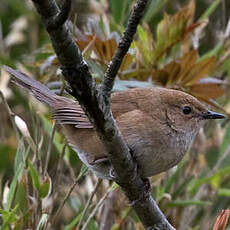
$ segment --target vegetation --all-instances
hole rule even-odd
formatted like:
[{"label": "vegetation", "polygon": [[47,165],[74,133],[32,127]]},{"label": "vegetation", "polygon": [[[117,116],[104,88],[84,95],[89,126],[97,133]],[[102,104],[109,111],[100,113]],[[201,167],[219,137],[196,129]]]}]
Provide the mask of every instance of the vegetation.
[{"label": "vegetation", "polygon": [[[102,229],[144,229],[116,184],[99,180],[87,170],[66,142],[65,138],[59,131],[59,127],[52,121],[49,111],[25,92],[11,84],[9,75],[2,70],[0,78],[1,101],[0,164],[0,211],[1,215],[0,224],[2,229]],[[135,87],[152,87],[159,86],[181,90],[189,93],[213,108],[229,115],[230,38],[230,12],[226,12],[230,5],[229,1],[211,0],[184,1],[180,0],[162,1],[152,0],[146,10],[142,24],[138,28],[136,36],[131,48],[124,59],[116,80],[114,90],[122,90]],[[230,192],[230,125],[228,119],[223,122],[209,123],[201,130],[188,154],[178,166],[161,175],[151,178],[153,196],[169,221],[179,230],[194,229],[225,229],[229,218]],[[57,93],[65,94],[68,88],[62,79],[59,63],[51,46],[49,39],[31,2],[15,0],[3,0],[0,7],[0,63],[16,67],[41,81]],[[96,80],[100,84],[104,72],[113,55],[129,15],[134,1],[106,0],[93,0],[85,1],[75,0],[70,20],[69,26]]]}]

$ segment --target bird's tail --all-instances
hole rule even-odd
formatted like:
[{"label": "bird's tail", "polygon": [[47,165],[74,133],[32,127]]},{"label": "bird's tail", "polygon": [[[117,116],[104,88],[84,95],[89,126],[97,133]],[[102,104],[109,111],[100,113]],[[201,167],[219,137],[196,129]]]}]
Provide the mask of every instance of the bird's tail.
[{"label": "bird's tail", "polygon": [[57,99],[57,95],[56,95],[47,87],[34,79],[19,71],[13,69],[7,66],[4,66],[4,70],[5,70],[12,75],[13,75],[13,81],[21,87],[24,88],[28,89],[38,100],[52,108],[55,108],[56,103]]}]

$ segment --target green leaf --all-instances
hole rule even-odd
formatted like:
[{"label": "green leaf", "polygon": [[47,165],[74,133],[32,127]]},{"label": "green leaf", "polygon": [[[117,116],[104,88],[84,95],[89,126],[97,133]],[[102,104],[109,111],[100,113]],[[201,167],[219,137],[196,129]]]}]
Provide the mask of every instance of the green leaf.
[{"label": "green leaf", "polygon": [[218,191],[218,195],[221,196],[225,196],[230,197],[230,189],[226,188],[220,188]]},{"label": "green leaf", "polygon": [[86,175],[88,171],[88,167],[87,169],[86,165],[82,164],[80,172],[78,176],[78,178],[80,178]]},{"label": "green leaf", "polygon": [[190,193],[195,193],[199,188],[202,184],[210,182],[213,186],[217,187],[221,181],[223,178],[224,180],[224,176],[228,175],[230,172],[230,166],[229,166],[222,169],[220,169],[215,173],[211,176],[207,177],[204,177],[200,179],[196,179],[192,180],[190,184],[188,186],[188,191],[192,192]]},{"label": "green leaf", "polygon": [[176,45],[185,39],[189,33],[195,29],[199,24],[200,23],[191,23],[193,18],[195,5],[194,6],[194,1],[191,1],[187,6],[183,8],[175,14],[173,15],[164,14],[163,18],[157,26],[156,35],[156,43],[155,45],[153,63],[156,64],[164,59],[169,51]]},{"label": "green leaf", "polygon": [[116,183],[114,181],[111,187],[111,190],[114,190],[120,186]]},{"label": "green leaf", "polygon": [[48,195],[50,188],[50,180],[49,179],[45,180],[42,184],[40,184],[39,192],[39,196],[42,198],[44,198]]},{"label": "green leaf", "polygon": [[97,64],[94,60],[89,60],[91,59],[87,60],[87,64],[89,65],[92,70],[92,71],[94,78],[98,79],[102,79],[104,74],[103,70],[101,65]]},{"label": "green leaf", "polygon": [[138,25],[137,32],[139,39],[138,41],[134,41],[134,44],[137,49],[138,49],[139,53],[141,56],[141,63],[144,67],[146,69],[151,69],[153,61],[154,55],[154,42],[152,33],[147,29],[145,29]]},{"label": "green leaf", "polygon": [[199,21],[201,21],[208,18],[216,9],[221,2],[221,0],[215,0],[213,1],[212,1],[211,5],[210,5],[199,19]]},{"label": "green leaf", "polygon": [[77,225],[81,218],[82,214],[82,212],[74,218],[71,223],[67,225],[64,229],[65,230],[71,230]]},{"label": "green leaf", "polygon": [[37,230],[41,230],[45,229],[47,221],[48,221],[48,214],[44,213],[43,215],[42,213],[42,216],[40,220],[36,229]]},{"label": "green leaf", "polygon": [[28,190],[27,192],[28,187],[26,186],[28,186],[22,178],[17,184],[17,189],[14,198],[14,204],[18,204],[19,206],[19,212],[22,213],[23,213],[23,219],[27,218],[25,216],[28,211],[28,204],[29,206],[28,199]]},{"label": "green leaf", "polygon": [[17,185],[17,183],[22,174],[24,167],[24,166],[21,162],[18,167],[16,172],[15,173],[12,181],[10,187],[9,193],[7,197],[6,210],[9,211],[10,209],[14,198]]},{"label": "green leaf", "polygon": [[207,58],[209,58],[215,56],[221,55],[221,53],[223,50],[223,42],[220,42],[220,43],[215,46],[217,47],[215,47],[211,50],[207,52],[200,57],[199,56],[198,61],[201,61]]},{"label": "green leaf", "polygon": [[165,192],[165,188],[160,186],[157,186],[156,195],[156,199],[155,197],[157,204],[160,200],[161,202],[161,200],[164,196]]},{"label": "green leaf", "polygon": [[108,1],[110,2],[110,6],[112,11],[112,14],[114,19],[117,24],[123,24],[126,16],[127,16],[129,8],[129,7],[131,4],[131,0],[115,0],[117,1],[112,0]]},{"label": "green leaf", "polygon": [[19,143],[15,158],[14,163],[14,172],[16,173],[21,163],[24,165],[30,151],[30,147],[27,148],[27,150],[25,150],[25,147],[22,141],[20,139]]},{"label": "green leaf", "polygon": [[32,181],[33,187],[38,191],[40,191],[40,185],[41,187],[40,179],[39,175],[37,171],[31,162],[31,161],[28,160],[28,165],[29,171]]},{"label": "green leaf", "polygon": [[165,187],[165,192],[168,193],[169,193],[172,186],[178,179],[182,168],[185,162],[186,161],[182,161],[177,167],[176,171],[173,173],[167,181],[167,183]]},{"label": "green leaf", "polygon": [[18,169],[18,167],[19,167],[21,163],[25,163],[23,161],[23,156],[25,152],[25,146],[24,146],[22,141],[20,140],[17,150],[15,157],[14,164],[14,172],[16,173]]},{"label": "green leaf", "polygon": [[8,226],[10,224],[12,224],[16,222],[17,221],[17,217],[16,213],[18,209],[18,205],[16,205],[12,211],[9,211],[0,209],[0,212],[2,216],[3,221],[2,228],[0,229],[4,230],[9,229]]},{"label": "green leaf", "polygon": [[230,124],[228,124],[225,130],[225,133],[223,139],[222,144],[220,148],[220,155],[222,155],[224,153],[228,146],[230,142]]},{"label": "green leaf", "polygon": [[179,198],[181,194],[185,194],[187,191],[187,186],[190,182],[192,179],[192,177],[190,176],[188,177],[186,177],[182,183],[177,186],[176,187],[171,195],[171,196],[173,200],[177,198],[178,196]]},{"label": "green leaf", "polygon": [[[57,132],[56,131],[54,137],[53,142],[57,149],[59,153],[61,153],[63,148],[62,140],[61,135]],[[45,115],[40,115],[41,117],[41,119],[43,123],[44,127],[47,132],[51,134],[52,130],[52,124],[49,119],[44,116]]]},{"label": "green leaf", "polygon": [[151,22],[155,15],[160,12],[168,1],[169,0],[153,0],[155,1],[150,1],[150,5],[148,6],[146,10],[147,10],[144,16],[144,20],[148,22]]}]

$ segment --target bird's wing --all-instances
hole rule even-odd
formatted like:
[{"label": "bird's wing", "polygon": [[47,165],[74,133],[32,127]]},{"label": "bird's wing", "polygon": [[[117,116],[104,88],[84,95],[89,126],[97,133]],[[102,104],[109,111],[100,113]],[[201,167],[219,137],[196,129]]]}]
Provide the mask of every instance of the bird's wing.
[{"label": "bird's wing", "polygon": [[[54,115],[54,119],[58,120],[62,124],[71,124],[75,125],[76,128],[93,128],[93,125],[92,125],[82,109],[79,104],[68,99],[68,101],[63,98],[64,97],[59,98],[64,101],[62,102],[58,101],[57,105],[55,107]],[[139,110],[139,106],[137,102],[137,100],[141,101],[147,98],[143,98],[143,96],[142,89],[132,89],[132,90],[117,92],[113,93],[111,99],[111,107],[114,118],[116,119],[122,115],[130,112],[134,110]]]},{"label": "bird's wing", "polygon": [[111,107],[113,115],[115,119],[122,115],[123,114],[139,109],[139,105],[138,105],[137,101],[141,99],[139,98],[143,96],[141,95],[143,94],[139,93],[140,89],[131,89],[133,90],[122,91],[116,92],[111,95]]},{"label": "bird's wing", "polygon": [[80,105],[76,102],[71,101],[68,99],[61,97],[58,98],[61,99],[57,104],[59,105],[57,106],[56,106],[53,112],[53,117],[56,121],[62,125],[66,125],[66,124],[70,125],[74,125],[76,128],[87,129],[93,128],[93,127],[92,123],[91,123],[83,110]]}]

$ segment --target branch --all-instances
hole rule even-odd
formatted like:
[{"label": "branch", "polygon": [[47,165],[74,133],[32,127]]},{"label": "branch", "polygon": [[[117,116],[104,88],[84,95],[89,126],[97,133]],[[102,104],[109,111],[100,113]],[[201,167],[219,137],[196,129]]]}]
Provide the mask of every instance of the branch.
[{"label": "branch", "polygon": [[143,15],[144,10],[148,2],[148,0],[138,0],[136,4],[134,6],[133,11],[129,19],[128,24],[126,28],[123,36],[119,42],[118,47],[106,71],[102,84],[101,89],[105,95],[110,95],[113,87],[116,76],[117,73],[121,65],[122,61],[128,50],[133,40],[133,38],[136,32],[138,24],[139,24],[141,19]]},{"label": "branch", "polygon": [[70,10],[71,10],[71,0],[65,0],[61,8],[60,12],[59,12],[52,18],[47,22],[47,30],[49,31],[54,29],[58,29],[59,27],[65,23],[68,18]]},{"label": "branch", "polygon": [[[62,72],[66,80],[70,85],[72,90],[71,94],[78,100],[90,120],[94,125],[98,134],[102,140],[114,169],[116,177],[116,181],[122,188],[131,202],[139,217],[146,229],[163,229],[172,230],[174,229],[168,222],[151,196],[149,191],[146,191],[146,182],[142,180],[139,174],[136,174],[135,166],[128,148],[114,120],[111,112],[108,94],[109,94],[113,85],[114,77],[110,77],[110,71],[115,76],[123,57],[125,53],[121,52],[122,45],[119,46],[117,53],[113,59],[115,59],[115,64],[111,64],[105,78],[104,82],[108,81],[105,79],[113,79],[111,83],[104,83],[106,94],[98,88],[90,73],[87,65],[83,58],[66,25],[62,23],[62,20],[55,20],[61,23],[55,26],[49,26],[55,23],[50,22],[58,15],[66,15],[60,12],[55,0],[33,0],[36,8],[42,18],[43,23],[49,34],[53,46],[61,65]],[[137,24],[130,22],[129,24],[132,29],[127,29],[127,33],[124,37],[128,36],[128,41],[125,46],[126,53],[131,43],[132,38],[145,6],[148,0],[139,0],[131,17]],[[139,13],[138,17],[133,15]]]}]

